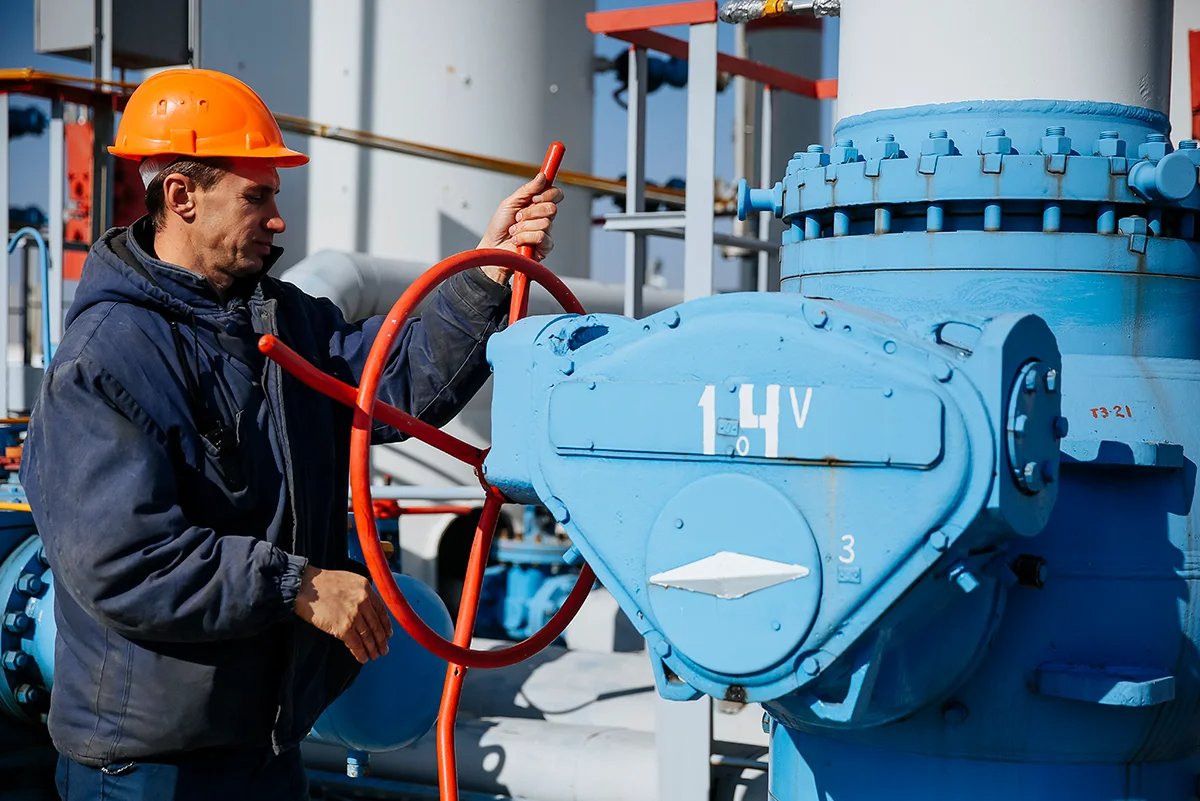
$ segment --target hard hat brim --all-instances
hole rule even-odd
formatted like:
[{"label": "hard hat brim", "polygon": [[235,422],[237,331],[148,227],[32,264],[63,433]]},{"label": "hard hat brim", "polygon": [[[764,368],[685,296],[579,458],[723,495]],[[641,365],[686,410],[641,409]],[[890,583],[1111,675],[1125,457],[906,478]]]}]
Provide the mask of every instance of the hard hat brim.
[{"label": "hard hat brim", "polygon": [[270,147],[257,149],[252,151],[240,150],[231,150],[206,151],[203,155],[187,152],[175,152],[164,150],[148,153],[141,150],[127,150],[114,145],[106,148],[113,157],[139,161],[152,155],[173,155],[198,159],[219,158],[247,158],[272,160],[275,166],[282,168],[302,166],[309,162],[309,156],[285,147]]}]

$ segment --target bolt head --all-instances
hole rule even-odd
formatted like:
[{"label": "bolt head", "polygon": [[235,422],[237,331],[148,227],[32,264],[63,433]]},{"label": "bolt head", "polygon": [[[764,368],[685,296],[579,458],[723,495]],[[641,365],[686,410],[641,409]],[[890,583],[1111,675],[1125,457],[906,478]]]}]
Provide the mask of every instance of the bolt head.
[{"label": "bolt head", "polygon": [[953,140],[946,138],[930,138],[923,141],[921,151],[922,155],[926,155],[947,156],[952,154],[954,146]]},{"label": "bolt head", "polygon": [[1072,142],[1071,138],[1067,136],[1052,135],[1050,136],[1043,136],[1041,140],[1040,153],[1047,155],[1069,155],[1072,151]]},{"label": "bolt head", "polygon": [[900,144],[894,141],[877,141],[870,146],[869,153],[869,158],[874,159],[891,159],[898,158],[900,153]]},{"label": "bolt head", "polygon": [[665,641],[660,639],[655,644],[655,651],[660,657],[665,658],[669,656],[671,652],[671,645]]},{"label": "bolt head", "polygon": [[938,551],[944,551],[949,547],[950,539],[946,532],[940,530],[932,532],[929,536],[929,540],[931,547]]},{"label": "bolt head", "polygon": [[1025,433],[1028,425],[1028,416],[1024,414],[1018,414],[1013,423],[1011,429],[1015,435],[1020,436]]},{"label": "bolt head", "polygon": [[1173,151],[1171,144],[1165,141],[1161,142],[1148,142],[1141,143],[1138,148],[1137,154],[1139,159],[1147,159],[1151,161],[1158,161]]},{"label": "bolt head", "polygon": [[20,671],[32,666],[33,660],[29,654],[23,651],[11,651],[5,653],[3,657],[3,666],[10,671]]},{"label": "bolt head", "polygon": [[831,163],[838,164],[852,163],[859,161],[859,149],[851,144],[835,146],[830,153]]},{"label": "bolt head", "polygon": [[1048,576],[1048,568],[1046,560],[1038,555],[1023,554],[1016,557],[1009,567],[1020,585],[1041,589],[1044,585]]},{"label": "bolt head", "polygon": [[1038,374],[1036,369],[1030,369],[1025,373],[1024,380],[1024,388],[1026,392],[1031,393],[1035,392],[1037,390],[1038,382]]},{"label": "bolt head", "polygon": [[18,579],[17,586],[18,591],[31,596],[40,596],[46,588],[45,582],[40,577],[33,574],[24,574]]},{"label": "bolt head", "polygon": [[1055,439],[1063,439],[1069,434],[1069,423],[1068,418],[1061,416],[1055,418],[1053,425],[1053,431]]},{"label": "bolt head", "polygon": [[1033,461],[1029,461],[1023,468],[1020,475],[1020,482],[1022,487],[1027,491],[1035,494],[1041,491],[1044,487],[1044,481],[1040,463]]},{"label": "bolt head", "polygon": [[815,676],[821,671],[821,663],[816,655],[805,658],[801,665],[801,668],[804,673],[809,676]]},{"label": "bolt head", "polygon": [[1056,369],[1052,368],[1045,373],[1045,383],[1047,392],[1052,393],[1056,393],[1058,386],[1058,374]]},{"label": "bolt head", "polygon": [[44,697],[44,693],[40,688],[27,684],[23,684],[17,688],[14,694],[15,698],[19,704],[38,704]]},{"label": "bolt head", "polygon": [[1007,155],[1012,152],[1012,138],[1006,135],[1001,134],[999,135],[986,135],[981,139],[980,154],[1000,154]]},{"label": "bolt head", "polygon": [[31,621],[29,617],[23,612],[7,613],[4,618],[4,628],[10,632],[15,633],[22,633],[28,628]]},{"label": "bolt head", "polygon": [[1130,216],[1122,218],[1118,221],[1118,230],[1121,235],[1147,235],[1149,230],[1147,218],[1137,216]]},{"label": "bolt head", "polygon": [[1119,138],[1102,138],[1095,141],[1094,146],[1094,154],[1098,156],[1111,157],[1125,157],[1127,153],[1128,144],[1126,140]]},{"label": "bolt head", "polygon": [[801,169],[812,169],[826,166],[830,163],[831,155],[822,151],[816,152],[807,152],[798,154]]}]

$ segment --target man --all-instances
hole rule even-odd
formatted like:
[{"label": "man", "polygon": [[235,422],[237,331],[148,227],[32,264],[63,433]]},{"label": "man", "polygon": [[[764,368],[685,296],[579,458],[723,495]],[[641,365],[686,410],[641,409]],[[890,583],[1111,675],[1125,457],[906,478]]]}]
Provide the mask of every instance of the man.
[{"label": "man", "polygon": [[[307,794],[297,746],[325,706],[349,684],[361,664],[386,652],[391,626],[382,602],[346,555],[346,508],[350,411],[307,389],[257,353],[257,337],[272,332],[326,372],[356,384],[381,318],[349,324],[329,300],[313,298],[267,274],[281,252],[273,243],[286,227],[276,207],[278,168],[300,166],[308,157],[287,148],[271,113],[251,89],[230,76],[203,70],[174,70],[151,77],[130,98],[111,153],[140,160],[149,214],[128,229],[111,229],[94,245],[30,424],[21,475],[56,579],[56,672],[48,727],[60,755],[57,783],[64,799],[297,799]],[[439,426],[452,417],[488,377],[483,346],[508,309],[507,270],[488,268],[458,275],[441,287],[421,317],[405,327],[381,385],[380,398]],[[501,203],[480,244],[486,247],[532,246],[540,259],[553,247],[549,231],[561,194],[540,175]],[[399,433],[380,424],[376,440],[396,440]]]}]

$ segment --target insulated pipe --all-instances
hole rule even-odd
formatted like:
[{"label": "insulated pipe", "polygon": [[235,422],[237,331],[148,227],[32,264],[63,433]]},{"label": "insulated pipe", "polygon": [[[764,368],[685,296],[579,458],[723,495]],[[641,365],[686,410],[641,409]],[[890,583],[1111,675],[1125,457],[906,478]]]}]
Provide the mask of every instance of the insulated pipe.
[{"label": "insulated pipe", "polygon": [[[282,274],[281,279],[297,286],[309,295],[328,298],[340,308],[347,320],[359,320],[388,311],[394,301],[427,269],[428,265],[401,259],[390,259],[367,254],[323,249],[308,256]],[[621,313],[623,306],[623,287],[619,284],[608,284],[582,278],[568,277],[562,280],[586,309],[593,313]],[[677,290],[666,290],[644,287],[645,313],[648,315],[682,302],[682,293]],[[561,314],[561,306],[544,290],[534,285],[530,291],[529,312],[534,315]]]},{"label": "insulated pipe", "polygon": [[[1053,99],[1119,104],[1168,112],[1173,0],[1012,0],[986,8],[957,0],[856,0],[845,3],[841,10],[838,107],[842,118],[879,110],[959,101]],[[938,35],[933,31],[953,29],[953,35]]]}]

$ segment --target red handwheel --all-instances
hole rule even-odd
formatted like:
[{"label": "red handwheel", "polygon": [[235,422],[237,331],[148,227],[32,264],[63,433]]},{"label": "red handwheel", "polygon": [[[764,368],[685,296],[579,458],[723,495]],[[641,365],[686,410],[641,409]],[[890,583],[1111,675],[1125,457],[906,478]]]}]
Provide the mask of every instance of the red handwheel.
[{"label": "red handwheel", "polygon": [[[519,253],[490,249],[470,251],[447,258],[427,271],[400,297],[387,316],[370,350],[358,390],[320,371],[269,334],[260,340],[259,349],[311,388],[355,409],[350,456],[352,503],[359,540],[375,585],[392,614],[411,636],[426,649],[449,662],[438,722],[439,784],[444,801],[458,801],[454,747],[454,725],[466,667],[493,668],[515,664],[541,651],[560,635],[587,598],[596,575],[585,565],[563,605],[541,630],[513,646],[489,652],[470,649],[483,576],[504,497],[483,478],[482,465],[487,453],[376,399],[379,380],[398,335],[411,312],[445,279],[465,270],[483,266],[496,266],[513,270],[513,292],[510,309],[510,323],[526,316],[530,278],[543,286],[568,313],[586,313],[576,298],[559,278],[532,258],[532,248],[522,246]],[[469,558],[453,640],[447,642],[415,613],[397,586],[388,565],[377,532],[370,489],[370,443],[374,417],[412,437],[421,440],[473,467],[486,495]],[[557,141],[548,149],[542,171],[551,184],[566,149]]]}]

